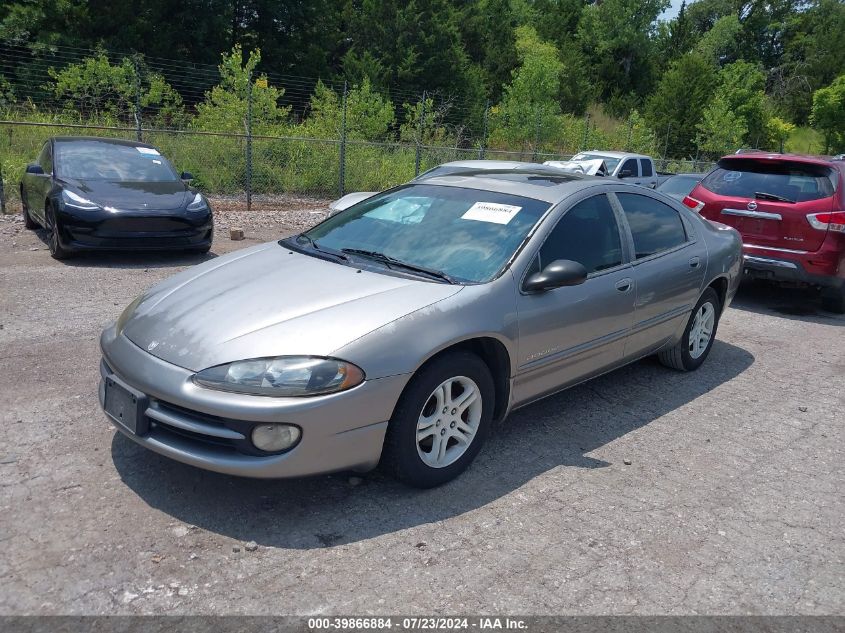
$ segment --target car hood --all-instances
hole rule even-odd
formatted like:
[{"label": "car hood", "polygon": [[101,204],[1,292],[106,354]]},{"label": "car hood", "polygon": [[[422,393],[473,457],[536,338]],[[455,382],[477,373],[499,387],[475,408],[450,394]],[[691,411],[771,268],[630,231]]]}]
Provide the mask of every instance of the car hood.
[{"label": "car hood", "polygon": [[283,355],[329,356],[336,350],[368,333],[397,319],[457,293],[461,286],[411,279],[362,270],[294,252],[273,242],[215,259],[182,272],[154,287],[139,298],[134,313],[124,324],[122,333],[134,343],[158,358],[193,371],[236,360]]},{"label": "car hood", "polygon": [[111,207],[117,210],[174,210],[184,208],[193,196],[186,184],[180,180],[168,182],[140,182],[89,180],[63,178],[64,182],[83,196],[104,207]]}]

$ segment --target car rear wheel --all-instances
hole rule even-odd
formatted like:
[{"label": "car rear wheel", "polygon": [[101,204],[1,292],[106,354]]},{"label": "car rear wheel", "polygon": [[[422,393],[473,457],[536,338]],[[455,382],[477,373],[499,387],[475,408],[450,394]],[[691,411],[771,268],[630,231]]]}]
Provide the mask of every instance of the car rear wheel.
[{"label": "car rear wheel", "polygon": [[61,260],[69,258],[72,253],[61,244],[61,229],[52,207],[48,207],[45,212],[46,226],[48,233],[48,244],[51,255],[54,259]]},{"label": "car rear wheel", "polygon": [[20,192],[21,203],[22,209],[22,213],[24,221],[25,228],[29,230],[33,230],[38,229],[40,225],[31,217],[27,203],[24,194],[23,188],[21,185]]},{"label": "car rear wheel", "polygon": [[658,353],[659,360],[666,366],[682,371],[692,371],[701,366],[709,354],[715,337],[721,310],[721,306],[717,293],[711,288],[707,288],[693,310],[680,341],[673,347]]},{"label": "car rear wheel", "polygon": [[838,288],[828,288],[823,290],[821,296],[822,302],[822,306],[825,310],[839,314],[845,313],[845,286]]},{"label": "car rear wheel", "polygon": [[487,365],[477,356],[468,352],[453,352],[434,360],[414,376],[400,398],[388,427],[382,458],[382,466],[403,482],[414,487],[429,488],[446,483],[461,473],[473,460],[480,450],[491,425],[494,402],[494,383]]}]

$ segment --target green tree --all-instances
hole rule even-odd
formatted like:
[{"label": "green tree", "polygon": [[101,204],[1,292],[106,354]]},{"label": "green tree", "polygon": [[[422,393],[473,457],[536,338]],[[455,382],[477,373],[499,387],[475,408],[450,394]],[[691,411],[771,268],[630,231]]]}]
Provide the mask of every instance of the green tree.
[{"label": "green tree", "polygon": [[532,26],[522,26],[517,29],[517,49],[520,65],[514,72],[512,82],[505,88],[503,101],[497,109],[493,138],[505,143],[529,143],[533,146],[554,138],[557,122],[556,117],[561,113],[558,98],[563,67],[554,44],[541,40]]},{"label": "green tree", "polygon": [[741,38],[743,29],[738,17],[732,14],[720,18],[714,23],[713,27],[702,36],[695,46],[696,52],[713,63],[722,64],[734,61],[741,56],[742,46]]},{"label": "green tree", "polygon": [[[368,78],[359,86],[355,86],[348,90],[347,97],[346,134],[349,139],[377,141],[386,139],[394,122],[394,110],[390,101],[373,91]],[[318,138],[340,138],[341,133],[343,110],[342,96],[319,81],[310,102],[309,113],[303,128],[306,135]]]},{"label": "green tree", "polygon": [[600,97],[610,104],[611,110],[616,114],[622,113],[632,102],[648,93],[652,86],[656,48],[651,38],[652,26],[660,13],[669,6],[668,0],[605,0],[601,2],[585,6],[579,23],[577,37],[583,52],[590,64]]},{"label": "green tree", "polygon": [[758,65],[743,61],[738,61],[724,67],[719,73],[720,84],[715,93],[715,99],[722,99],[741,122],[746,131],[746,135],[742,140],[745,144],[757,147],[767,138],[766,129],[767,109],[764,91],[765,83],[765,76]]},{"label": "green tree", "polygon": [[65,109],[96,119],[104,115],[124,121],[134,116],[136,107],[140,105],[143,118],[157,125],[178,127],[184,124],[186,117],[181,96],[157,73],[147,72],[141,59],[132,60],[126,57],[113,63],[103,51],[96,55],[58,70],[51,68],[47,71],[52,80],[51,90],[56,98],[65,105]]},{"label": "green tree", "polygon": [[695,155],[698,127],[704,109],[711,98],[718,82],[715,66],[693,52],[686,54],[670,65],[647,102],[645,112],[645,118],[656,133],[660,142],[666,146],[670,154],[677,157]]},{"label": "green tree", "polygon": [[741,143],[747,134],[747,129],[741,117],[735,113],[727,99],[723,96],[716,96],[705,109],[701,122],[698,127],[699,133],[697,140],[700,150],[713,156],[714,158],[735,150]]},{"label": "green tree", "polygon": [[829,86],[816,90],[813,95],[813,105],[810,120],[812,125],[824,135],[825,141],[825,153],[842,150],[845,146],[845,75],[840,75]]},{"label": "green tree", "polygon": [[261,52],[257,49],[252,51],[245,63],[242,48],[237,44],[229,54],[222,54],[222,62],[219,66],[220,82],[207,93],[203,102],[197,105],[197,115],[193,122],[193,127],[201,130],[245,133],[249,95],[251,90],[252,108],[252,134],[275,134],[285,124],[290,111],[289,107],[280,106],[278,102],[284,94],[284,89],[270,85],[266,75],[260,74],[256,76],[256,69],[261,59]]},{"label": "green tree", "polygon": [[783,152],[785,142],[796,128],[794,124],[787,121],[777,116],[770,116],[766,123],[766,129],[770,146],[776,147],[779,152]]}]

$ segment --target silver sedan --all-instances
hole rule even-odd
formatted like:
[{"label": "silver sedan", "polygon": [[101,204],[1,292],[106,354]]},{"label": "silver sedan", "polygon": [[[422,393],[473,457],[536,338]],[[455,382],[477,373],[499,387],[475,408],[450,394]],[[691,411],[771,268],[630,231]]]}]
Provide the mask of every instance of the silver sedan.
[{"label": "silver sedan", "polygon": [[477,455],[494,421],[523,405],[653,353],[674,370],[693,371],[706,360],[721,316],[740,283],[740,237],[733,229],[707,221],[670,198],[650,190],[605,179],[550,172],[466,167],[369,197],[299,235],[232,253],[179,273],[138,297],[102,335],[100,403],[117,428],[134,442],[173,459],[218,472],[251,477],[293,477],[343,470],[365,471],[380,464],[406,483],[421,487],[437,486],[459,475]]}]

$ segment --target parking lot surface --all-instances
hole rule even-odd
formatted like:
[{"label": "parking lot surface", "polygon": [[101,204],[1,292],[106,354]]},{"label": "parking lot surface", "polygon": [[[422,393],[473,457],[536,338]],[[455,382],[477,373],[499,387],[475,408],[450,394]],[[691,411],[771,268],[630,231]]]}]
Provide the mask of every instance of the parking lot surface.
[{"label": "parking lot surface", "polygon": [[[672,372],[650,358],[515,412],[497,428],[473,466],[453,483],[426,492],[408,489],[379,474],[325,476],[305,480],[255,481],[205,472],[156,456],[117,434],[97,406],[99,333],[144,288],[205,258],[158,255],[87,256],[61,263],[51,259],[40,234],[25,231],[19,216],[0,218],[0,471],[0,614],[110,614],[114,613],[385,614],[842,614],[845,596],[845,317],[821,311],[811,292],[743,286],[732,308],[724,314],[710,358],[697,373]],[[218,220],[218,236],[210,257],[276,237],[321,218],[318,204],[299,202],[276,214],[244,213]],[[228,223],[244,227],[247,241],[228,241]]]}]

